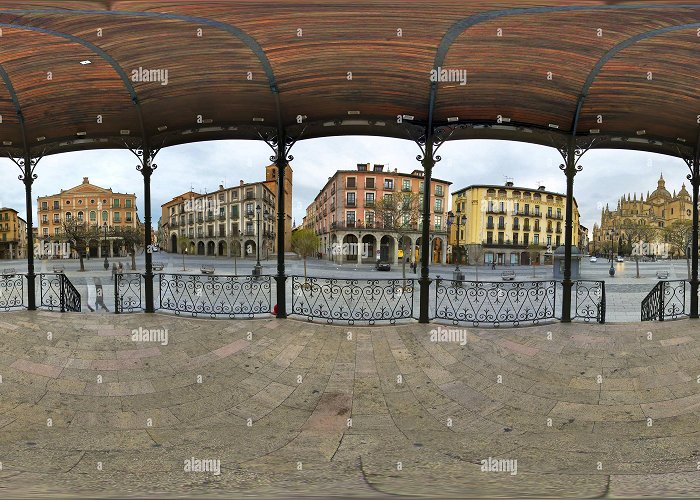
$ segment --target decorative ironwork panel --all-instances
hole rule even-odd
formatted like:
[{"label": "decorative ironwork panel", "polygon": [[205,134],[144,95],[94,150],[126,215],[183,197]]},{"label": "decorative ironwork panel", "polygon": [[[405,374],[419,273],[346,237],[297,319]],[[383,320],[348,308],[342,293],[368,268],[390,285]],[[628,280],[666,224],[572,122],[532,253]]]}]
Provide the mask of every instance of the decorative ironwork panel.
[{"label": "decorative ironwork panel", "polygon": [[523,323],[538,324],[543,321],[555,319],[556,299],[556,281],[488,282],[478,281],[456,281],[437,278],[436,283],[436,301],[435,318],[450,320],[455,324],[462,322],[470,322],[474,326],[500,326],[505,323],[518,327]]},{"label": "decorative ironwork panel", "polygon": [[45,308],[52,311],[56,309],[61,311],[61,278],[62,274],[54,274],[43,273],[39,274],[40,282],[40,307]]},{"label": "decorative ironwork panel", "polygon": [[606,310],[605,281],[596,281],[578,280],[574,282],[575,307],[572,319],[580,319],[586,322],[595,321],[599,323],[604,323]]},{"label": "decorative ironwork panel", "polygon": [[160,308],[173,311],[177,314],[188,313],[195,317],[199,315],[208,315],[213,318],[220,316],[228,316],[229,318],[246,317],[252,318],[256,315],[272,313],[271,300],[272,276],[255,277],[251,276],[195,275],[167,274],[159,274],[160,292]]},{"label": "decorative ironwork panel", "polygon": [[650,321],[654,320],[663,321],[667,319],[673,320],[687,316],[686,307],[686,280],[663,280],[658,282],[641,303],[641,321]]},{"label": "decorative ironwork panel", "polygon": [[0,275],[0,310],[8,311],[14,309],[26,308],[27,306],[24,302],[24,274],[9,274],[7,275]]},{"label": "decorative ironwork panel", "polygon": [[351,325],[358,321],[374,324],[378,321],[388,321],[393,325],[397,320],[413,318],[414,279],[344,279],[292,276],[292,314],[306,316],[310,321],[314,318],[324,319],[329,323],[336,321],[346,321]]},{"label": "decorative ironwork panel", "polygon": [[62,273],[42,273],[39,274],[40,284],[40,306],[52,311],[57,309],[61,312],[81,312],[81,298],[80,294],[67,277]]},{"label": "decorative ironwork panel", "polygon": [[115,283],[114,287],[115,297],[115,313],[131,312],[143,310],[142,301],[142,275],[139,273],[117,273],[115,276]]}]

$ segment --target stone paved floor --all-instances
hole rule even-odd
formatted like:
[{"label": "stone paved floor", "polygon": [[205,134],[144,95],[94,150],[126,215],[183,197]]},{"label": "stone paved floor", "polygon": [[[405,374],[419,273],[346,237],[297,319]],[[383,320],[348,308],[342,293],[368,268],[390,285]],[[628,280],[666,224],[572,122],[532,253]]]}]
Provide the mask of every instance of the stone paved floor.
[{"label": "stone paved floor", "polygon": [[[159,496],[284,497],[307,496],[368,497],[584,497],[699,496],[700,492],[700,338],[697,321],[607,325],[559,324],[515,329],[463,330],[467,342],[430,342],[435,325],[344,327],[277,319],[240,321],[186,319],[167,315],[102,315],[19,312],[0,315],[0,496]],[[481,471],[481,459],[517,460],[517,473]],[[220,472],[185,472],[185,462],[193,459],[219,460]],[[168,331],[167,342],[132,341],[132,329]]]}]

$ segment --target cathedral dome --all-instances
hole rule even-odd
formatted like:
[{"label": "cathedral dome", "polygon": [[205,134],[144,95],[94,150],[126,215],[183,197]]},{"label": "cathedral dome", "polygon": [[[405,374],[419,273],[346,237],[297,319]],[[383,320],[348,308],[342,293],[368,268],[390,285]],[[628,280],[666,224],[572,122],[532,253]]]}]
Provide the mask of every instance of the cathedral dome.
[{"label": "cathedral dome", "polygon": [[657,189],[653,191],[648,200],[653,200],[657,198],[671,199],[672,197],[668,190],[665,187],[665,181],[662,174],[657,182]]}]

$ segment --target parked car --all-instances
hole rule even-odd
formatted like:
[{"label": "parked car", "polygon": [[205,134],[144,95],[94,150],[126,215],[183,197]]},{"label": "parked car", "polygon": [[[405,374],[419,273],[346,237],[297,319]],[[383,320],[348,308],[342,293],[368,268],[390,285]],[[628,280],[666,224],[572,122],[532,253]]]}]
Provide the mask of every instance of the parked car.
[{"label": "parked car", "polygon": [[385,262],[377,261],[375,268],[378,271],[390,271],[391,267],[389,263]]},{"label": "parked car", "polygon": [[624,257],[620,255],[619,254],[616,258],[616,262],[624,262]]},{"label": "parked car", "polygon": [[597,257],[595,256],[591,256],[589,260],[592,264],[593,263],[597,262]]}]

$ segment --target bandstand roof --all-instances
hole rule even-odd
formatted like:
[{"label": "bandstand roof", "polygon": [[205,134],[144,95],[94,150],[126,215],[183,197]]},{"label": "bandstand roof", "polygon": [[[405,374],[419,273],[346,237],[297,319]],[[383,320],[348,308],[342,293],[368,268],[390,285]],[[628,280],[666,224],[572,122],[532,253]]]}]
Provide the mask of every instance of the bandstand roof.
[{"label": "bandstand roof", "polygon": [[[36,155],[83,149],[121,147],[144,136],[156,147],[213,139],[256,139],[266,130],[283,125],[290,135],[301,139],[339,135],[371,135],[415,139],[429,122],[448,140],[476,138],[505,139],[562,147],[574,132],[581,147],[635,149],[689,157],[698,143],[700,104],[700,4],[689,1],[583,1],[386,0],[168,1],[124,1],[0,1],[0,77],[0,139],[7,154],[21,156],[25,142]],[[430,82],[431,70],[466,70],[467,81]],[[141,70],[168,70],[168,81],[148,81]]]}]

